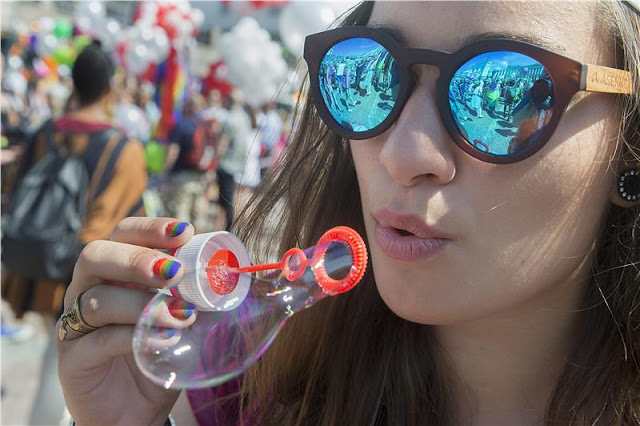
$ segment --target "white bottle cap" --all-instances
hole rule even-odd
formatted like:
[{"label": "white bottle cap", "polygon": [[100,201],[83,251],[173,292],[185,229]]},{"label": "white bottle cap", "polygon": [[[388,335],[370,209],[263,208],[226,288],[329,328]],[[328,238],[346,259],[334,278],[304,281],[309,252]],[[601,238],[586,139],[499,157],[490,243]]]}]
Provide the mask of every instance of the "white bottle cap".
[{"label": "white bottle cap", "polygon": [[226,311],[235,309],[243,302],[247,295],[251,282],[251,274],[239,274],[237,285],[229,294],[219,294],[212,289],[207,268],[213,255],[220,250],[230,250],[238,260],[238,267],[251,266],[246,248],[236,236],[226,231],[214,232],[196,235],[173,255],[182,263],[185,272],[182,280],[176,288],[183,299],[196,305],[200,310],[209,310]]}]

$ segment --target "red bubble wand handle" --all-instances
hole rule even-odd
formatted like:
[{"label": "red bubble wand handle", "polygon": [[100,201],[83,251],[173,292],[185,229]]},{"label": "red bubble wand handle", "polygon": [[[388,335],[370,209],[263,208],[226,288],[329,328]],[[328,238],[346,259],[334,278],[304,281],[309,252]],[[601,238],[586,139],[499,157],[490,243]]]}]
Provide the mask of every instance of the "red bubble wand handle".
[{"label": "red bubble wand handle", "polygon": [[[209,281],[212,289],[219,294],[227,294],[234,290],[240,273],[253,273],[261,271],[280,269],[287,280],[292,282],[297,280],[303,276],[307,268],[311,266],[316,280],[325,292],[329,294],[336,294],[347,291],[357,284],[364,274],[367,262],[366,246],[360,235],[349,227],[340,226],[330,229],[319,240],[314,250],[312,259],[309,259],[303,250],[299,248],[293,248],[287,251],[280,262],[239,267],[237,259],[231,250],[219,250],[211,258],[207,266]],[[346,245],[351,253],[352,266],[347,276],[339,280],[334,279],[327,273],[324,262],[327,250],[332,243],[338,243]],[[224,274],[220,273],[221,269],[226,270]]]}]

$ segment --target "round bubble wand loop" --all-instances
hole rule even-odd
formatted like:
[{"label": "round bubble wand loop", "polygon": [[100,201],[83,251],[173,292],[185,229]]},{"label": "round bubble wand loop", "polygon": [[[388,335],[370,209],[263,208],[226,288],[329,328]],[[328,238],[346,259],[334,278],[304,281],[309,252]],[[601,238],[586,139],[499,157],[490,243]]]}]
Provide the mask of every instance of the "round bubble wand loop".
[{"label": "round bubble wand loop", "polygon": [[[136,326],[133,341],[134,357],[142,372],[154,382],[167,388],[192,388],[216,386],[240,375],[263,355],[289,317],[324,298],[348,291],[361,280],[366,269],[367,257],[366,247],[360,235],[349,227],[336,227],[326,232],[315,246],[306,249],[292,248],[285,253],[280,262],[251,266],[245,247],[234,235],[226,232],[196,235],[191,241],[174,254],[185,266],[185,274],[181,282],[160,291],[146,307]],[[259,276],[258,272],[273,271]]]},{"label": "round bubble wand loop", "polygon": [[[282,270],[285,277],[290,281],[294,281],[302,276],[305,270],[309,265],[309,261],[303,251],[298,248],[292,248],[285,253],[281,262],[243,267],[234,268],[231,272],[246,273],[251,273],[269,270],[278,269]],[[298,263],[295,270],[291,267],[294,258]]]}]

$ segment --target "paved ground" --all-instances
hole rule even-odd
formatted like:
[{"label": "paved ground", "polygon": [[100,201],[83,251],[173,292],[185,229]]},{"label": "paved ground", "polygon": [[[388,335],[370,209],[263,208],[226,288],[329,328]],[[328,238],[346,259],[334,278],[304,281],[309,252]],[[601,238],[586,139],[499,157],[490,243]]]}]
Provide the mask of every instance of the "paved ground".
[{"label": "paved ground", "polygon": [[[34,327],[35,333],[28,341],[18,342],[7,339],[2,339],[1,346],[1,383],[3,392],[1,402],[0,425],[28,425],[32,404],[38,388],[43,356],[48,342],[48,338],[44,319],[35,313],[29,313],[25,315],[24,321]],[[53,425],[55,421],[48,423]]]}]

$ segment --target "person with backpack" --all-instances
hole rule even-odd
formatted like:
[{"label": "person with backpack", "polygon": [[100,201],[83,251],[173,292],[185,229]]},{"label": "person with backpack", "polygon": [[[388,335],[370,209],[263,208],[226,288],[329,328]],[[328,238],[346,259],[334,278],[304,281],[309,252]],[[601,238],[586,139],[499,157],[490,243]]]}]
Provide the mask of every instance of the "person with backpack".
[{"label": "person with backpack", "polygon": [[57,378],[55,340],[53,335],[55,320],[62,311],[64,294],[73,272],[73,266],[82,248],[90,241],[108,238],[117,223],[127,216],[140,216],[144,214],[141,197],[146,185],[147,176],[143,147],[138,141],[128,140],[112,121],[112,96],[111,83],[115,67],[97,42],[85,48],[77,57],[72,70],[74,89],[70,105],[75,105],[65,116],[45,122],[28,143],[23,157],[18,179],[3,217],[2,230],[2,260],[3,266],[2,295],[10,304],[19,319],[27,311],[36,311],[50,319],[51,339],[45,352],[40,385],[29,424],[58,424],[63,415],[64,403]]}]

